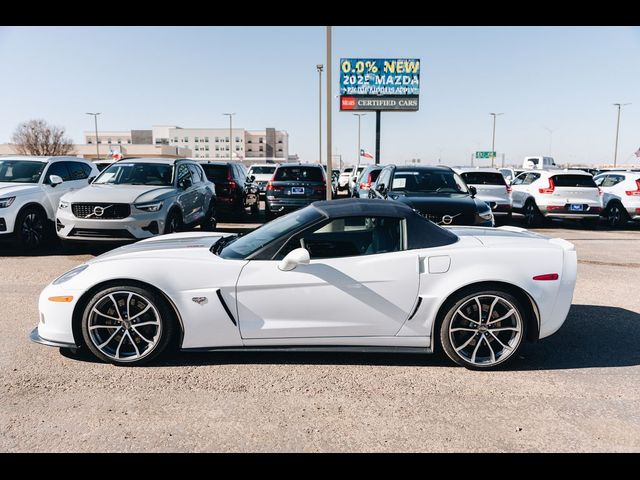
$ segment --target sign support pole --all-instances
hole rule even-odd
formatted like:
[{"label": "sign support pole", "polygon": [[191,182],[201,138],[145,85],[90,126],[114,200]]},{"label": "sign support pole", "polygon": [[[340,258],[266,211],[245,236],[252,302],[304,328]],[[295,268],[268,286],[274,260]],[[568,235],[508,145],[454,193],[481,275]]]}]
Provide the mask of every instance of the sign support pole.
[{"label": "sign support pole", "polygon": [[381,116],[381,112],[380,110],[376,110],[376,130],[375,153],[375,164],[378,165],[380,164],[380,136]]}]

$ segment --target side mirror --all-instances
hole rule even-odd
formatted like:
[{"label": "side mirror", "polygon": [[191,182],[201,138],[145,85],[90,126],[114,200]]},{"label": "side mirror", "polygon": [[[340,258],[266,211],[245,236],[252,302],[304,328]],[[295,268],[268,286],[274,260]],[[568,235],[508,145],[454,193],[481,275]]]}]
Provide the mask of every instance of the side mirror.
[{"label": "side mirror", "polygon": [[249,175],[248,177],[247,175],[246,181],[249,183],[253,183],[255,180],[255,176],[253,175]]},{"label": "side mirror", "polygon": [[472,198],[476,196],[477,192],[477,191],[476,187],[473,186],[469,186],[469,191],[471,195]]},{"label": "side mirror", "polygon": [[376,189],[379,193],[383,194],[386,188],[384,184],[385,183],[381,183],[377,185],[376,184]]},{"label": "side mirror", "polygon": [[55,187],[60,184],[63,183],[63,179],[60,176],[56,175],[50,175],[49,177],[49,181],[52,187]]},{"label": "side mirror", "polygon": [[306,265],[310,263],[310,256],[308,251],[304,248],[298,248],[293,250],[288,254],[281,261],[278,265],[278,268],[283,271],[289,271],[295,269],[299,265]]},{"label": "side mirror", "polygon": [[180,186],[180,187],[185,190],[191,187],[192,186],[192,182],[191,179],[187,178],[181,181]]},{"label": "side mirror", "polygon": [[88,182],[89,184],[93,182],[93,181],[96,177],[94,176],[92,176],[88,178]]}]

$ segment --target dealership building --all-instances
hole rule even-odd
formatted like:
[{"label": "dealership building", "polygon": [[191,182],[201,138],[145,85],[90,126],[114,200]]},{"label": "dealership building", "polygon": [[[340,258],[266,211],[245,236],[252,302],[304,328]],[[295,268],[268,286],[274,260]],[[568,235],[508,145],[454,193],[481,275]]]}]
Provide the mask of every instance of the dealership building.
[{"label": "dealership building", "polygon": [[[258,161],[269,161],[280,162],[289,160],[288,141],[288,135],[286,131],[269,128],[262,130],[247,130],[243,128],[233,128],[232,132],[227,128],[185,128],[173,125],[153,126],[151,130],[111,131],[98,133],[98,144],[107,146],[106,152],[118,150],[127,156],[132,145],[147,145],[159,148],[167,147],[184,151],[189,150],[189,157],[196,159],[224,160],[229,158],[232,149],[232,160],[238,160],[248,163],[254,163]],[[96,132],[86,131],[84,135],[85,145],[95,145],[96,139]]]}]

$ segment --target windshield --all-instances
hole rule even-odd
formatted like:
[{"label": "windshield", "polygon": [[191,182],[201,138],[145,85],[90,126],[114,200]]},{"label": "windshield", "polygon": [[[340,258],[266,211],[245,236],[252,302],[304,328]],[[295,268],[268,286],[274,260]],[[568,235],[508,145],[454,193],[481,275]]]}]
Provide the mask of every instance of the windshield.
[{"label": "windshield", "polygon": [[122,163],[118,162],[110,166],[101,173],[93,183],[96,184],[121,184],[169,186],[173,185],[173,165],[163,164],[141,163]]},{"label": "windshield", "polygon": [[502,173],[492,172],[465,172],[460,174],[467,184],[476,185],[498,185],[502,186],[506,185],[504,177]]},{"label": "windshield", "polygon": [[46,164],[44,162],[32,161],[0,160],[0,182],[25,183],[38,183],[41,175]]},{"label": "windshield", "polygon": [[206,174],[208,180],[213,181],[215,183],[222,182],[226,182],[229,176],[228,165],[218,165],[204,164],[200,166],[202,166]]},{"label": "windshield", "polygon": [[263,174],[273,174],[275,170],[275,167],[269,166],[256,166],[250,168],[249,172],[254,175]]},{"label": "windshield", "polygon": [[309,181],[322,182],[324,181],[322,169],[317,167],[306,167],[302,166],[300,167],[282,167],[278,168],[274,176],[274,181]]},{"label": "windshield", "polygon": [[393,180],[391,190],[396,191],[418,193],[456,193],[467,194],[468,190],[466,184],[456,173],[448,171],[412,170],[396,170]]},{"label": "windshield", "polygon": [[[215,251],[220,257],[228,259],[243,259],[259,250],[273,241],[294,232],[301,226],[315,222],[324,217],[321,213],[313,207],[309,206],[308,207],[298,210],[267,223],[248,234],[241,237],[237,237],[226,242],[226,246],[219,252]],[[224,242],[228,237],[220,239]],[[216,248],[217,243],[213,248]]]},{"label": "windshield", "polygon": [[580,187],[595,188],[596,186],[595,182],[593,177],[585,175],[556,175],[552,177],[555,187]]}]

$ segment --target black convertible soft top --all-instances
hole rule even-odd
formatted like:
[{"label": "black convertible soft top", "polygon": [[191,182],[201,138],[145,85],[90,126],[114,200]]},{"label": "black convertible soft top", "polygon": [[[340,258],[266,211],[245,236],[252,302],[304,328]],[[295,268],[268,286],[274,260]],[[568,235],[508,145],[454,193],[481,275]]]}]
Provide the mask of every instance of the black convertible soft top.
[{"label": "black convertible soft top", "polygon": [[413,210],[405,204],[399,202],[387,201],[376,199],[367,199],[350,198],[346,199],[339,199],[327,201],[317,201],[311,205],[330,218],[339,217],[361,216],[364,215],[406,218],[412,214]]},{"label": "black convertible soft top", "polygon": [[368,216],[402,218],[406,219],[408,234],[408,249],[428,248],[452,244],[458,241],[458,237],[452,232],[439,226],[428,220],[404,203],[390,200],[348,198],[326,201],[317,201],[310,205],[330,219],[335,218],[357,216]]}]

